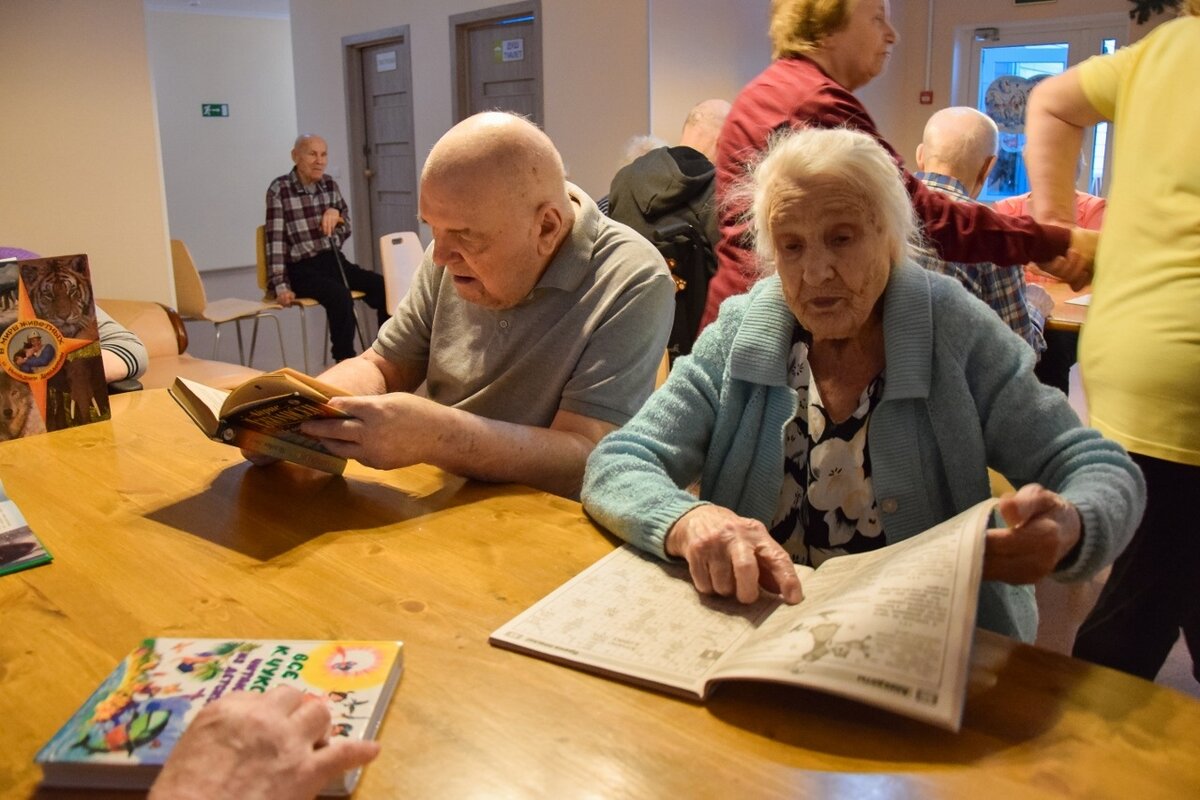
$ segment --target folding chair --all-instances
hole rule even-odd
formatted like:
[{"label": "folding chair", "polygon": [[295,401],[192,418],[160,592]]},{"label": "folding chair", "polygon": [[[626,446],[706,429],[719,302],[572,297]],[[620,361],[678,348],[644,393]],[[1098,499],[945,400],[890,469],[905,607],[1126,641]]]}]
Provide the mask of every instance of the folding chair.
[{"label": "folding chair", "polygon": [[237,335],[239,362],[245,366],[249,365],[244,349],[240,320],[254,319],[250,355],[251,361],[256,343],[259,319],[268,318],[275,322],[282,360],[286,366],[286,356],[279,319],[271,312],[282,308],[276,304],[236,298],[226,298],[210,302],[207,298],[197,267],[185,243],[180,240],[171,240],[172,259],[177,303],[180,316],[186,321],[206,321],[213,324],[215,333],[212,359],[216,360],[222,324],[233,321]]}]

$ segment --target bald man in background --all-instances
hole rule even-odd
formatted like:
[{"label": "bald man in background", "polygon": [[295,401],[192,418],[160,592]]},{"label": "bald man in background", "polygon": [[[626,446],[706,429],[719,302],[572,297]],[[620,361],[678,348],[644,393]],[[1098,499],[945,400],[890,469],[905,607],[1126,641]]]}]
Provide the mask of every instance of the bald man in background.
[{"label": "bald man in background", "polygon": [[[356,419],[305,422],[304,432],[319,437],[333,453],[384,469],[425,462],[459,475],[490,481],[522,483],[565,496],[578,495],[586,458],[601,437],[630,419],[651,392],[670,326],[675,288],[661,256],[647,241],[602,215],[587,194],[565,180],[561,157],[545,133],[517,115],[486,111],[455,125],[432,149],[421,176],[419,207],[434,237],[410,289],[370,350],[327,371],[320,379],[358,395],[331,401]],[[424,382],[428,398],[411,394]]]},{"label": "bald man in background", "polygon": [[[996,161],[998,130],[994,121],[974,108],[962,106],[947,108],[932,114],[925,127],[922,142],[916,150],[917,171],[914,176],[930,189],[944,194],[961,203],[974,203],[983,188]],[[1031,305],[1022,265],[997,265],[989,262],[973,263],[946,262],[931,253],[919,257],[918,261],[926,268],[956,278],[968,290],[986,303],[1040,355],[1046,347],[1042,332],[1049,307]]]}]

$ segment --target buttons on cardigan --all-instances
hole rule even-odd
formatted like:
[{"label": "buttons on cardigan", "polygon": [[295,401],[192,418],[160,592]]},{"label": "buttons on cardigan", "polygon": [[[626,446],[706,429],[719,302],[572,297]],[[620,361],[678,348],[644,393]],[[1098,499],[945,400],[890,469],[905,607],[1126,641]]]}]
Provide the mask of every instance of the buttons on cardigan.
[{"label": "buttons on cardigan", "polygon": [[509,321],[505,319],[499,321],[499,327],[503,330],[507,331],[509,329],[510,325]]},{"label": "buttons on cardigan", "polygon": [[898,507],[898,501],[894,498],[886,498],[879,504],[882,511],[886,513],[894,513]]}]

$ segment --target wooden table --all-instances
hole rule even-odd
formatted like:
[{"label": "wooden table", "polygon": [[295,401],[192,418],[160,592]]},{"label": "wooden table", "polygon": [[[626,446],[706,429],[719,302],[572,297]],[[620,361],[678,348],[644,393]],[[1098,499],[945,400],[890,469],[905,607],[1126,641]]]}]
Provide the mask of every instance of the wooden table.
[{"label": "wooden table", "polygon": [[1077,332],[1086,320],[1088,306],[1071,303],[1067,301],[1092,293],[1090,286],[1078,291],[1072,290],[1068,284],[1060,281],[1050,281],[1036,284],[1046,290],[1054,301],[1054,307],[1051,315],[1046,322],[1046,328]]},{"label": "wooden table", "polygon": [[976,646],[977,677],[958,736],[823,694],[766,685],[727,685],[703,706],[488,646],[487,634],[611,549],[615,543],[588,523],[578,504],[527,489],[470,483],[426,467],[382,473],[352,465],[344,480],[288,467],[249,468],[232,448],[205,441],[161,390],[116,397],[112,421],[0,445],[0,479],[56,558],[51,565],[0,578],[0,798],[31,796],[41,776],[32,755],[143,635],[398,639],[406,644],[406,671],[381,728],[382,756],[365,771],[357,798],[480,798],[910,797],[1135,798],[1200,796],[1200,702],[1166,688],[989,634]]}]

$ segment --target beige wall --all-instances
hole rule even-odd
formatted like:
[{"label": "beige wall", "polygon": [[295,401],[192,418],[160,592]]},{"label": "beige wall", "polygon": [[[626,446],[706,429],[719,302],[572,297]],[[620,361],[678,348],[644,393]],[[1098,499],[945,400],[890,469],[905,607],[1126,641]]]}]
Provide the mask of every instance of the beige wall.
[{"label": "beige wall", "polygon": [[0,2],[0,36],[3,40],[0,92],[6,116],[0,128],[0,151],[3,155],[3,189],[0,193],[0,242],[47,254],[88,253],[97,295],[174,302],[154,100],[146,51],[142,0],[53,0],[49,2]]},{"label": "beige wall", "polygon": [[581,3],[577,0],[542,0],[543,16],[545,130],[559,148],[570,171],[571,179],[595,198],[606,194],[614,170],[609,155],[617,152],[631,133],[650,130],[649,46],[646,28],[648,0],[613,0]]},{"label": "beige wall", "polygon": [[723,98],[732,102],[742,87],[770,63],[770,46],[766,32],[770,0],[741,0],[735,3],[728,0],[649,0],[650,117],[651,125],[649,132],[673,144],[677,141],[687,113],[696,103],[709,98]]},{"label": "beige wall", "polygon": [[[146,26],[149,57],[154,80],[171,237],[185,240],[200,270],[255,264],[254,229],[264,221],[264,195],[269,182],[292,167],[288,153],[297,134],[290,26],[289,20],[151,11],[146,12]],[[229,117],[201,117],[202,103],[229,103]]]},{"label": "beige wall", "polygon": [[[955,55],[955,30],[961,26],[984,27],[1114,13],[1126,14],[1131,7],[1128,0],[1059,0],[1047,3],[1017,6],[1009,0],[932,0],[933,20],[931,78],[934,101],[932,105],[920,105],[919,94],[924,87],[929,0],[891,0],[893,16],[900,38],[887,72],[859,93],[885,137],[911,165],[925,122],[934,111],[956,103],[951,92]],[[1141,27],[1128,20],[1128,41],[1135,41],[1165,18],[1161,16]]]},{"label": "beige wall", "polygon": [[[561,151],[572,178],[591,194],[605,194],[611,174],[610,159],[631,131],[647,130],[648,118],[647,0],[615,0],[583,6],[574,0],[542,0],[542,22],[545,128]],[[452,125],[452,114],[449,16],[497,5],[483,0],[444,0],[435,4],[418,0],[360,0],[354,3],[331,4],[320,0],[291,0],[292,34],[299,125],[304,129],[324,132],[330,146],[330,172],[342,171],[342,190],[349,192],[345,175],[348,157],[342,38],[402,25],[410,26],[413,74],[414,128],[418,170],[434,142]],[[352,240],[359,263],[369,263],[370,242],[360,241]]]}]

